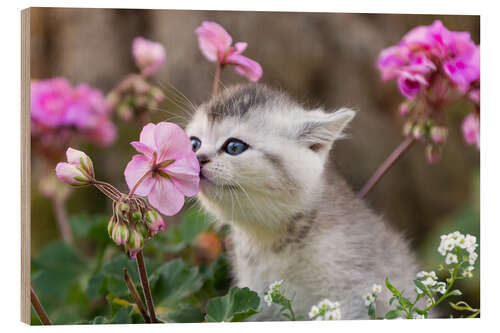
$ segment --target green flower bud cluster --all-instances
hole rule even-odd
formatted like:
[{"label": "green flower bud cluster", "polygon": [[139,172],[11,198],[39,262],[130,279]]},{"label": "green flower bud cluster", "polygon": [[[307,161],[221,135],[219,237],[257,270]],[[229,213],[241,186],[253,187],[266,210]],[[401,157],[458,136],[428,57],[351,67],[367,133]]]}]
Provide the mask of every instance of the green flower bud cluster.
[{"label": "green flower bud cluster", "polygon": [[145,241],[151,238],[159,231],[164,231],[165,225],[161,215],[149,205],[145,198],[135,197],[131,198],[125,197],[113,203],[113,215],[110,220],[108,226],[108,233],[111,239],[118,245],[123,247],[130,257],[135,257],[138,252],[142,249]]}]

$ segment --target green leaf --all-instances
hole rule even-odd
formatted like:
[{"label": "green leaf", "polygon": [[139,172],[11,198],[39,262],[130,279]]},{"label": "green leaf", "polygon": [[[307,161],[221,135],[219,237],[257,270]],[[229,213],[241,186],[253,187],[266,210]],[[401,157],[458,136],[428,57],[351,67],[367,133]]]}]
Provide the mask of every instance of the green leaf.
[{"label": "green leaf", "polygon": [[159,314],[158,317],[162,320],[166,322],[177,323],[198,323],[204,321],[204,317],[202,312],[199,308],[193,305],[189,304],[185,305],[178,310],[167,314]]},{"label": "green leaf", "polygon": [[237,321],[242,321],[256,313],[260,303],[260,299],[256,292],[252,291],[248,288],[243,288],[233,287],[226,296],[213,298],[208,301],[206,309],[207,314],[205,319],[210,322]]},{"label": "green leaf", "polygon": [[131,314],[133,309],[132,305],[127,307],[122,307],[116,314],[108,323],[111,324],[130,324],[132,323]]},{"label": "green leaf", "polygon": [[[119,255],[104,265],[101,274],[103,274],[105,277],[99,286],[100,295],[111,293],[117,296],[122,297],[129,295],[128,289],[123,279],[123,269],[126,268],[132,280],[136,286],[140,286],[140,277],[137,268],[137,264],[136,260],[125,255]],[[145,258],[145,264],[150,282],[153,271],[160,265],[157,261]]]},{"label": "green leaf", "polygon": [[412,305],[411,301],[404,297],[399,297],[399,299],[398,299],[400,303],[401,304],[405,307],[408,308],[412,306]]},{"label": "green leaf", "polygon": [[153,296],[158,305],[165,306],[174,305],[179,301],[197,291],[202,287],[203,282],[197,267],[188,267],[182,259],[177,259],[160,266],[151,277],[151,281]]},{"label": "green leaf", "polygon": [[385,283],[387,287],[393,294],[393,295],[397,296],[401,296],[401,292],[395,287],[390,283],[388,278],[386,278]]},{"label": "green leaf", "polygon": [[99,215],[89,216],[85,214],[75,215],[69,218],[68,222],[75,238],[88,240],[89,239],[97,241],[101,243],[112,243],[108,236],[107,227],[109,220],[109,216],[103,215]]},{"label": "green leaf", "polygon": [[65,301],[69,294],[70,287],[76,283],[82,274],[86,271],[87,265],[74,249],[62,241],[56,241],[49,244],[41,250],[39,255],[32,259],[32,265],[35,272],[31,275],[31,280],[38,295],[45,308],[49,312],[60,304]]},{"label": "green leaf", "polygon": [[385,316],[384,315],[384,319],[394,319],[399,317],[400,316],[400,312],[397,310],[392,310],[388,312],[387,312]]},{"label": "green leaf", "polygon": [[368,313],[369,317],[373,319],[374,318],[376,314],[375,309],[375,307],[373,303],[371,303],[368,308]]}]

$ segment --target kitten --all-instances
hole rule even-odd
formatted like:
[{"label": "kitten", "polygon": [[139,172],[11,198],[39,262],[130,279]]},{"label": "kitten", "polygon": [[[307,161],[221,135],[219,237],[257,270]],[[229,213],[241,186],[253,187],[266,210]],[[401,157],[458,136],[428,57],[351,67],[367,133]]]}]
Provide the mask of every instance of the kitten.
[{"label": "kitten", "polygon": [[[332,113],[318,109],[308,111],[284,94],[261,85],[243,85],[230,88],[197,109],[186,129],[201,165],[201,190],[198,198],[204,208],[222,224],[231,224],[232,261],[236,285],[257,291],[262,296],[268,286],[276,280],[284,280],[282,289],[287,297],[292,298],[293,309],[306,320],[310,307],[325,298],[340,302],[343,319],[368,318],[362,294],[370,291],[373,283],[383,285],[387,276],[395,286],[410,294],[415,291],[411,281],[415,278],[416,268],[415,260],[403,238],[392,230],[357,197],[342,178],[328,164],[329,152],[334,142],[343,136],[343,131],[355,115],[354,111],[344,108]],[[250,320],[280,320],[279,307],[262,304],[262,311]],[[389,293],[385,287],[377,302],[377,315],[387,312]]]}]

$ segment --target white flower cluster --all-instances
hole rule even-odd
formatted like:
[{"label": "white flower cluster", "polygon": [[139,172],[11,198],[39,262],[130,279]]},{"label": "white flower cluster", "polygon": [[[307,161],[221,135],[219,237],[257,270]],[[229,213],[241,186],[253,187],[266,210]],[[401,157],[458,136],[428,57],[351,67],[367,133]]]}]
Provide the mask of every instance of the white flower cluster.
[{"label": "white flower cluster", "polygon": [[[444,282],[436,281],[439,279],[434,271],[426,272],[427,271],[422,271],[418,273],[417,272],[417,277],[422,283],[424,285],[429,288],[430,292],[438,292],[442,294],[446,293],[446,283]],[[416,290],[417,294],[421,294],[425,293],[421,289],[417,287]]]},{"label": "white flower cluster", "polygon": [[382,289],[381,285],[375,284],[373,284],[372,289],[372,291],[367,293],[362,296],[366,306],[370,306],[373,302],[374,303],[379,293],[380,294],[382,290]]},{"label": "white flower cluster", "polygon": [[458,259],[457,255],[454,250],[457,249],[463,249],[467,251],[468,255],[468,260],[470,265],[474,265],[475,261],[476,261],[478,256],[476,252],[477,245],[476,241],[476,237],[468,234],[465,236],[458,231],[456,231],[447,235],[441,235],[441,242],[438,248],[438,252],[445,257],[445,261],[446,265],[450,265],[454,263],[458,263]]},{"label": "white flower cluster", "polygon": [[340,303],[338,302],[332,302],[328,299],[324,299],[316,305],[313,305],[309,313],[309,318],[316,320],[340,320],[341,316]]},{"label": "white flower cluster", "polygon": [[272,283],[269,287],[267,293],[263,296],[264,300],[268,306],[271,306],[273,302],[273,294],[276,298],[276,296],[281,294],[281,290],[280,289],[283,282],[283,280],[279,280],[281,281],[276,281]]}]

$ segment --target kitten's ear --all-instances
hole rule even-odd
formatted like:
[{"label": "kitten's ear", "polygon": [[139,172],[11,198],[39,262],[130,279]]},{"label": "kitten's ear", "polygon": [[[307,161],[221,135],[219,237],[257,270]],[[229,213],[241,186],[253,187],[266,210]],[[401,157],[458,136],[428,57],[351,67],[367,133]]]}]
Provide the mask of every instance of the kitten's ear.
[{"label": "kitten's ear", "polygon": [[307,119],[302,122],[299,127],[298,136],[299,141],[307,145],[312,151],[329,151],[334,141],[342,137],[345,128],[355,115],[355,111],[347,108],[343,108],[333,113],[326,113],[320,110],[310,111]]}]

